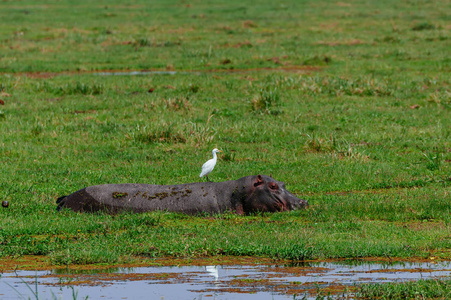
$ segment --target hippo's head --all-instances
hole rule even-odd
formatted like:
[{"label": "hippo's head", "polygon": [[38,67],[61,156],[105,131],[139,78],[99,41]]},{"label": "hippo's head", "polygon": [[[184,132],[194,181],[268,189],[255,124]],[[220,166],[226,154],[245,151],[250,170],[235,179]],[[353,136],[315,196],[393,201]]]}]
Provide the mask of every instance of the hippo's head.
[{"label": "hippo's head", "polygon": [[257,211],[266,212],[273,212],[294,210],[308,206],[307,201],[299,199],[285,189],[285,184],[268,176],[262,175],[242,177],[239,181],[243,183],[236,195],[240,197],[234,197],[234,206],[237,213],[242,214],[246,214]]}]

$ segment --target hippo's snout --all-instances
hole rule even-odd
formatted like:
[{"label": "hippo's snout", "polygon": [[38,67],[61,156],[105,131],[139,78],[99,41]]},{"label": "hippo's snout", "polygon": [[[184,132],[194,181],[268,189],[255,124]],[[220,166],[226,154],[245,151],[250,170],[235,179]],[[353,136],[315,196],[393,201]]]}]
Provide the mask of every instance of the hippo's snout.
[{"label": "hippo's snout", "polygon": [[291,209],[294,210],[300,209],[304,208],[308,206],[308,202],[306,200],[300,199],[295,196],[289,192],[287,190],[286,192],[288,197],[287,201],[290,205],[291,203]]},{"label": "hippo's snout", "polygon": [[308,202],[307,201],[302,199],[298,199],[296,206],[295,210],[296,209],[300,209],[304,208],[308,206]]}]

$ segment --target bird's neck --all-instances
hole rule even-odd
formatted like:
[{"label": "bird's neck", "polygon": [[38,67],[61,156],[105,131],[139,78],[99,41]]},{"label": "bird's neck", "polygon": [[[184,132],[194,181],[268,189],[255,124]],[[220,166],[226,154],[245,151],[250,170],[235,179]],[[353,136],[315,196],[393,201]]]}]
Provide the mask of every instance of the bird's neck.
[{"label": "bird's neck", "polygon": [[213,156],[213,159],[216,160],[217,158],[216,152],[212,152]]}]

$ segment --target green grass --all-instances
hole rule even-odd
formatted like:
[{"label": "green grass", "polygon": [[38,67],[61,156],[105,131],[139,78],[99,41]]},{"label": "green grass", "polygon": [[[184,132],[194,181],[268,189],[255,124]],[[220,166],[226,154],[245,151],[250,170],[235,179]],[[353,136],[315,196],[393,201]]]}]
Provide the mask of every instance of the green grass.
[{"label": "green grass", "polygon": [[[414,257],[451,259],[450,221],[451,151],[451,110],[448,1],[375,1],[286,1],[279,3],[264,0],[252,5],[236,1],[173,1],[95,2],[1,2],[0,16],[4,25],[0,29],[0,97],[6,105],[0,107],[0,200],[9,200],[10,207],[0,210],[0,256],[43,255],[56,264],[114,263],[144,257],[198,257],[218,255],[251,255],[293,260],[339,258],[384,257]],[[117,183],[175,184],[198,181],[198,173],[214,147],[224,150],[210,179],[221,182],[253,174],[267,174],[286,182],[288,189],[311,204],[307,210],[269,215],[196,217],[160,212],[136,215],[124,214],[114,216],[55,211],[55,198],[94,184]],[[179,73],[142,76],[99,76],[87,70],[175,70]]]},{"label": "green grass", "polygon": [[63,71],[118,69],[175,69],[180,70],[203,69],[244,69],[262,67],[278,67],[286,65],[317,65],[324,66],[335,72],[379,74],[394,76],[404,73],[417,74],[425,71],[435,73],[449,72],[449,17],[447,12],[450,8],[448,0],[395,2],[386,0],[374,3],[358,0],[343,2],[329,1],[297,1],[289,0],[278,3],[268,0],[249,3],[238,1],[145,1],[139,0],[127,3],[118,0],[95,2],[45,1],[38,4],[32,1],[2,2],[0,15],[4,25],[0,30],[2,59],[0,71],[8,72]]},{"label": "green grass", "polygon": [[447,279],[445,280],[421,280],[412,282],[381,284],[366,284],[360,287],[355,295],[360,299],[448,299],[451,295],[451,281]]}]

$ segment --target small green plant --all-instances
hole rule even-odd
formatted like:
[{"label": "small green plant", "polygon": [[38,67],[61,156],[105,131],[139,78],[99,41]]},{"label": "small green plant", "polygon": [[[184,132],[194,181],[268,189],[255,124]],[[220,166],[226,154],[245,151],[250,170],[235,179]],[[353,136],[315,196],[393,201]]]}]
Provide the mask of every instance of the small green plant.
[{"label": "small green plant", "polygon": [[32,135],[36,136],[40,135],[43,131],[43,126],[39,124],[35,126],[34,126],[31,131]]},{"label": "small green plant", "polygon": [[426,159],[426,168],[432,171],[438,170],[440,168],[443,157],[443,154],[439,152],[438,151],[434,153],[427,151],[425,151],[424,153],[423,151],[423,155]]},{"label": "small green plant", "polygon": [[165,124],[155,125],[148,127],[137,127],[137,132],[132,135],[136,141],[152,143],[186,143],[187,139],[184,134],[183,131],[175,129],[176,125],[174,122],[169,124]]},{"label": "small green plant", "polygon": [[254,98],[251,102],[252,107],[253,111],[257,112],[261,112],[273,115],[277,115],[282,113],[280,95],[277,87],[274,88],[270,87],[260,88],[259,95]]},{"label": "small green plant", "polygon": [[60,96],[69,95],[75,95],[79,94],[84,95],[98,95],[104,93],[104,88],[103,84],[94,83],[90,84],[78,81],[74,83],[68,83],[60,85],[53,84],[45,81],[36,85],[36,89],[40,91],[45,91],[45,92]]},{"label": "small green plant", "polygon": [[314,255],[311,247],[307,247],[306,245],[302,244],[294,244],[279,248],[277,252],[273,254],[273,257],[279,259],[287,259],[293,261],[303,261],[311,259],[315,256]]},{"label": "small green plant", "polygon": [[195,93],[194,94],[198,92],[200,90],[200,86],[196,84],[190,83],[187,88],[187,91],[191,93]]},{"label": "small green plant", "polygon": [[322,56],[315,56],[305,59],[303,63],[305,65],[312,65],[316,66],[327,65],[331,63],[332,63],[332,61],[331,57],[324,55]]},{"label": "small green plant", "polygon": [[426,21],[427,22],[424,22],[414,25],[412,28],[413,31],[432,30],[437,28],[436,27],[435,25],[430,23]]},{"label": "small green plant", "polygon": [[146,38],[140,38],[135,41],[135,45],[138,46],[143,47],[147,47],[152,46],[153,42],[149,39],[145,37]]},{"label": "small green plant", "polygon": [[393,44],[397,43],[401,43],[399,42],[401,41],[399,37],[395,36],[385,36],[384,38],[379,41],[387,43],[393,43]]},{"label": "small green plant", "polygon": [[191,107],[190,103],[187,98],[183,97],[176,97],[176,98],[164,100],[164,102],[166,109],[176,111],[181,111],[179,110],[188,111],[192,108]]},{"label": "small green plant", "polygon": [[189,138],[194,145],[199,146],[211,143],[213,141],[216,134],[215,130],[214,130],[210,124],[211,119],[213,118],[214,114],[210,112],[206,121],[205,125],[191,122],[187,124],[187,127],[190,135]]},{"label": "small green plant", "polygon": [[325,141],[321,139],[317,138],[315,134],[311,134],[313,135],[306,135],[309,137],[306,143],[306,144],[307,149],[314,150],[312,151],[319,152],[323,152],[321,151],[325,150]]},{"label": "small green plant", "polygon": [[233,150],[225,149],[224,147],[223,154],[222,156],[221,154],[222,160],[231,162],[235,161],[235,151]]}]

